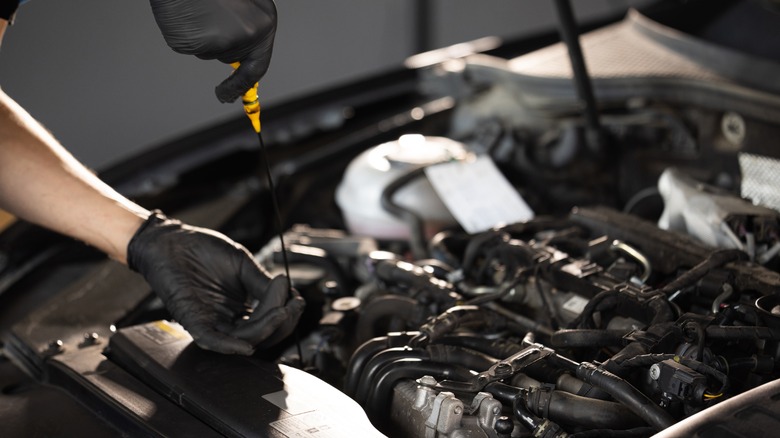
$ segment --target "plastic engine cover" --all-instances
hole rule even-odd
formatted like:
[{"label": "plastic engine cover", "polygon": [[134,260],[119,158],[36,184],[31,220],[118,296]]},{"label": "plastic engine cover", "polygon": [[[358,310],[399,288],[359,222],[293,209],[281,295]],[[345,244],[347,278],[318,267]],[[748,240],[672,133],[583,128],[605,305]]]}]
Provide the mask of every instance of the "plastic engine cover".
[{"label": "plastic engine cover", "polygon": [[338,390],[317,378],[297,369],[282,365],[276,365],[250,357],[230,356],[206,351],[197,347],[188,333],[177,324],[164,321],[159,321],[121,329],[112,336],[107,354],[112,360],[155,388],[186,410],[221,433],[228,436],[297,437],[310,435],[324,438],[353,436],[367,437],[384,436],[373,428],[360,406]]}]

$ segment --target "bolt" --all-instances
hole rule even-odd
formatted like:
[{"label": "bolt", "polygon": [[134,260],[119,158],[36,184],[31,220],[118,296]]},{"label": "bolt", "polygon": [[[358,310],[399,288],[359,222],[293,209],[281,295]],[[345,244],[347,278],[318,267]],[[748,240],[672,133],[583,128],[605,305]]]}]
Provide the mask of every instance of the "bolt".
[{"label": "bolt", "polygon": [[50,341],[44,353],[48,355],[54,355],[62,353],[64,350],[64,344],[60,339]]},{"label": "bolt", "polygon": [[84,339],[82,345],[83,346],[88,346],[95,345],[99,343],[99,336],[97,333],[93,332],[91,333],[84,333],[83,337]]},{"label": "bolt", "polygon": [[733,145],[738,146],[743,142],[746,134],[746,125],[742,116],[734,112],[729,112],[724,114],[721,123],[721,129],[723,134],[727,141]]},{"label": "bolt", "polygon": [[417,380],[417,383],[422,386],[431,388],[436,386],[438,382],[437,383],[436,379],[431,376],[426,375],[422,377]]},{"label": "bolt", "polygon": [[463,411],[463,410],[462,406],[455,406],[453,410],[454,414],[457,415],[461,415]]},{"label": "bolt", "polygon": [[511,366],[509,364],[505,363],[500,363],[495,367],[494,372],[497,375],[504,375],[511,374],[512,370]]},{"label": "bolt", "polygon": [[650,367],[649,371],[649,375],[652,380],[658,380],[659,377],[661,372],[659,367],[658,364],[654,364]]},{"label": "bolt", "polygon": [[496,415],[500,413],[501,412],[501,408],[497,406],[496,406],[492,409],[492,413]]}]

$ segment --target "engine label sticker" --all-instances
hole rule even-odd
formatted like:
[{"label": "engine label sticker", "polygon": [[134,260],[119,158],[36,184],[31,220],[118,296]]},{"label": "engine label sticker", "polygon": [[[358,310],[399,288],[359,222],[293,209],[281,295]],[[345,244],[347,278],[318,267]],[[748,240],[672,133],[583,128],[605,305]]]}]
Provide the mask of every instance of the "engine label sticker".
[{"label": "engine label sticker", "polygon": [[481,156],[471,161],[453,161],[425,168],[426,175],[436,192],[459,223],[466,231],[473,234],[487,230],[498,225],[527,221],[534,217],[534,213],[524,200],[499,170],[489,156]]},{"label": "engine label sticker", "polygon": [[289,438],[333,438],[378,436],[365,430],[361,430],[353,426],[345,425],[331,424],[332,420],[328,420],[324,414],[318,411],[313,411],[279,420],[269,423],[272,427]]},{"label": "engine label sticker", "polygon": [[188,335],[180,325],[162,320],[153,323],[140,326],[141,333],[151,340],[159,345],[163,345],[180,340],[188,336]]}]

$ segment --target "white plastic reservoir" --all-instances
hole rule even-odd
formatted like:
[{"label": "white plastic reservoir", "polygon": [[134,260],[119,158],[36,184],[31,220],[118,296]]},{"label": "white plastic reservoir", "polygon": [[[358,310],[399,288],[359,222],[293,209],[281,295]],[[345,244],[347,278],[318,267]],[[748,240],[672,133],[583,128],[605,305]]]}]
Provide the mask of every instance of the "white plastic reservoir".
[{"label": "white plastic reservoir", "polygon": [[[336,201],[341,209],[350,232],[359,235],[364,235],[382,239],[407,239],[410,235],[409,228],[404,222],[385,211],[381,205],[381,194],[387,185],[415,168],[453,160],[465,159],[467,153],[465,145],[447,138],[411,134],[402,136],[397,140],[379,145],[362,153],[350,163],[336,192]],[[455,225],[456,221],[439,198],[424,174],[398,190],[393,199],[399,205],[414,212],[424,220],[427,234],[431,235],[443,227]]]}]

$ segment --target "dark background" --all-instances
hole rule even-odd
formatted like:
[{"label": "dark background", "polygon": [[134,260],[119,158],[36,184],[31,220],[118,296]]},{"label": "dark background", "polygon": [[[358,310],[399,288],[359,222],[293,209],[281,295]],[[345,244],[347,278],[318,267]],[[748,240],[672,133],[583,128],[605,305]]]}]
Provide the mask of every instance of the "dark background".
[{"label": "dark background", "polygon": [[[8,29],[0,51],[0,86],[45,125],[85,164],[99,168],[175,137],[240,114],[240,104],[222,105],[214,98],[213,87],[229,73],[230,67],[215,61],[209,62],[174,53],[168,48],[158,30],[146,0],[31,0],[20,8],[15,25]],[[261,101],[266,108],[276,102],[398,65],[416,51],[414,31],[416,0],[278,0],[279,26],[271,69],[261,85]],[[432,13],[431,46],[439,47],[488,35],[507,37],[527,34],[554,26],[552,3],[548,0],[429,0]],[[574,0],[579,19],[587,19],[625,8],[629,0]]]}]

